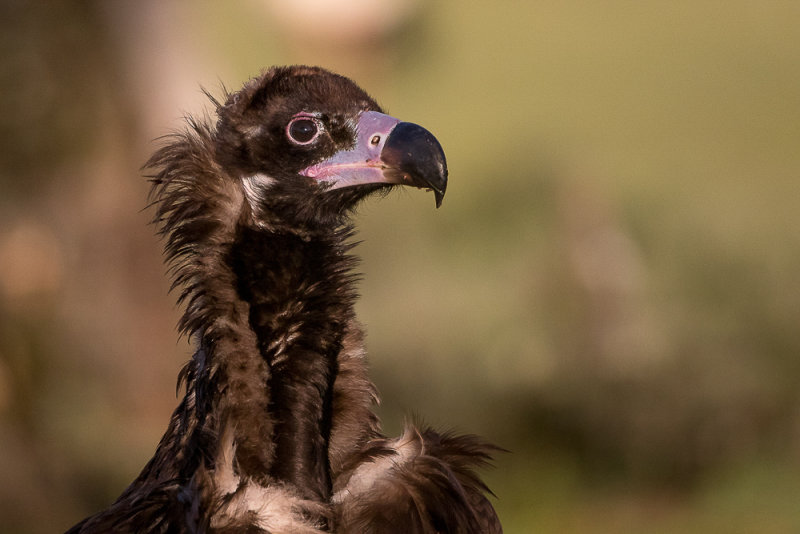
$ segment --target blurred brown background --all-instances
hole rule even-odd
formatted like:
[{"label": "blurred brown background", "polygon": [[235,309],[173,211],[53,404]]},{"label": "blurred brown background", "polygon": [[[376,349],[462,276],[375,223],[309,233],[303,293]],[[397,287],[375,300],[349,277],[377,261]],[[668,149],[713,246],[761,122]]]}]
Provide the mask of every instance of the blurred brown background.
[{"label": "blurred brown background", "polygon": [[477,432],[510,449],[487,475],[507,532],[611,533],[616,532],[796,532],[800,530],[800,8],[798,2],[470,2],[457,1],[156,1],[32,2],[5,0],[0,4],[0,513],[0,532],[57,532],[112,501],[150,457],[175,405],[175,378],[191,347],[174,332],[177,316],[145,202],[147,185],[138,170],[163,134],[180,127],[182,115],[208,109],[200,89],[235,88],[268,65],[302,62],[324,65],[355,78],[394,115],[423,124],[436,134],[447,151],[452,181],[442,210],[420,191],[404,191],[365,205],[359,217],[363,279],[359,315],[367,327],[373,374],[385,398],[381,411],[388,431],[397,432],[404,414],[417,412],[436,425]]}]

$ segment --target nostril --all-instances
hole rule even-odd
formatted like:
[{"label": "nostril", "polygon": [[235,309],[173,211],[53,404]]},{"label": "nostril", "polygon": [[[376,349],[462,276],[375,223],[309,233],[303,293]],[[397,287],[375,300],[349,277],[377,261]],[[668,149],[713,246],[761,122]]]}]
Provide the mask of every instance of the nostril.
[{"label": "nostril", "polygon": [[374,135],[371,139],[370,141],[371,145],[376,146],[380,143],[381,138],[380,135]]}]

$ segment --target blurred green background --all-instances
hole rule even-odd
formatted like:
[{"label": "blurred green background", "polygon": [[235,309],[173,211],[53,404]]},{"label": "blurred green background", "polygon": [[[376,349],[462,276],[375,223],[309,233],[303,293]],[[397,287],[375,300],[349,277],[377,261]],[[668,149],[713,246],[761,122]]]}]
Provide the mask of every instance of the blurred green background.
[{"label": "blurred green background", "polygon": [[208,109],[199,87],[235,89],[267,65],[303,62],[327,66],[354,78],[397,117],[423,124],[437,135],[448,154],[451,182],[442,210],[434,210],[431,196],[408,189],[364,205],[359,217],[363,279],[358,312],[367,329],[373,374],[385,400],[380,410],[388,432],[398,432],[404,415],[416,413],[435,425],[481,434],[510,450],[486,474],[507,533],[800,532],[800,4],[796,2],[532,2],[394,1],[86,2],[5,0],[0,6],[0,503],[0,532],[57,532],[113,501],[149,459],[175,405],[175,377],[192,350],[174,331],[177,315],[145,204],[147,184],[138,171],[158,136],[180,127],[182,115]]}]

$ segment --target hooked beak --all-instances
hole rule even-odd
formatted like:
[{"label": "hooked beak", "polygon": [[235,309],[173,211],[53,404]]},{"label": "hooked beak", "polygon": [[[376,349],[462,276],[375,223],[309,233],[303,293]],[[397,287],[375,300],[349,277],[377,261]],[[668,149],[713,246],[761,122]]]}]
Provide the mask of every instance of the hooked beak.
[{"label": "hooked beak", "polygon": [[441,204],[446,190],[448,173],[444,152],[436,138],[427,130],[413,123],[402,122],[390,116],[372,111],[360,113],[357,128],[357,141],[352,149],[338,152],[331,157],[303,170],[300,174],[331,184],[329,189],[334,189],[372,183],[400,184],[433,190],[437,209]]}]

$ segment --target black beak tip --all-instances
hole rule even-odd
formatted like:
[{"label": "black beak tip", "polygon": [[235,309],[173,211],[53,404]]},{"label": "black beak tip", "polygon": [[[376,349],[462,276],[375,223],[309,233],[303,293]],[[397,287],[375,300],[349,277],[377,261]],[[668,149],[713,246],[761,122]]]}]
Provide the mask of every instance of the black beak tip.
[{"label": "black beak tip", "polygon": [[429,131],[418,125],[412,123],[400,122],[394,129],[387,139],[381,154],[381,158],[393,171],[408,177],[411,182],[400,182],[419,187],[433,190],[437,209],[441,206],[447,185],[448,172],[444,151],[436,138]]},{"label": "black beak tip", "polygon": [[433,189],[435,200],[435,204],[437,209],[441,207],[445,193],[445,191],[443,187],[440,191],[440,189]]},{"label": "black beak tip", "polygon": [[433,167],[439,171],[434,173],[435,177],[427,182],[431,187],[434,193],[436,206],[437,209],[441,207],[446,190],[448,181],[448,172],[444,153],[437,140],[436,143],[440,157],[435,163],[436,163]]}]

